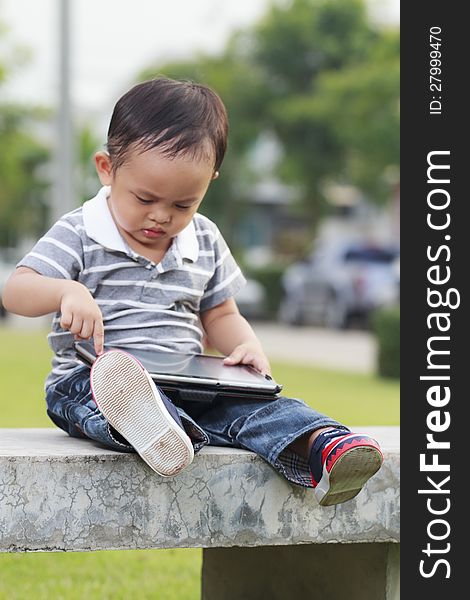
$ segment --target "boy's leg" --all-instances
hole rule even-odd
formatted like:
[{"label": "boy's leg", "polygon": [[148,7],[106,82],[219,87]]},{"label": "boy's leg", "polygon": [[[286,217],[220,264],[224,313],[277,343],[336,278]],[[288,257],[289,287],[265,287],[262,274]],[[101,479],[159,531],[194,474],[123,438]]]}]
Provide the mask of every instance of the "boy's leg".
[{"label": "boy's leg", "polygon": [[90,371],[88,367],[84,366],[76,369],[46,390],[47,414],[54,423],[73,437],[84,438],[89,438],[111,449],[127,452],[135,452],[134,448],[107,421],[96,405],[93,399],[90,386]]},{"label": "boy's leg", "polygon": [[376,440],[364,435],[352,434],[349,429],[333,419],[310,408],[302,401],[281,396],[277,401],[258,402],[239,398],[221,400],[197,419],[198,423],[209,436],[211,444],[236,446],[255,451],[291,482],[308,487],[313,487],[318,501],[324,505],[335,504],[353,498],[359,492],[366,481],[379,469],[383,459]]},{"label": "boy's leg", "polygon": [[[132,452],[136,451],[129,441],[112,426],[94,401],[90,384],[90,369],[84,366],[78,368],[55,384],[49,387],[46,392],[47,412],[52,421],[71,436],[91,439],[111,449],[126,452]],[[186,432],[191,438],[195,452],[199,451],[209,441],[205,433],[178,407],[178,412],[182,420]],[[166,399],[170,406],[170,401]]]},{"label": "boy's leg", "polygon": [[162,476],[172,476],[177,474],[192,462],[194,455],[193,445],[184,428],[176,408],[171,402],[156,386],[146,369],[131,355],[123,351],[113,350],[101,354],[95,361],[91,369],[90,380],[93,397],[98,407],[115,429],[122,434],[151,468]]}]

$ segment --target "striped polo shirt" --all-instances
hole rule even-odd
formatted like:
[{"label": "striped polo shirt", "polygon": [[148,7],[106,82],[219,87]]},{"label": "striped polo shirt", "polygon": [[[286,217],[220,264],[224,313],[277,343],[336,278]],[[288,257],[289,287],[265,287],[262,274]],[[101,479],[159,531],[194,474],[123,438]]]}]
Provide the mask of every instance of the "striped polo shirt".
[{"label": "striped polo shirt", "polygon": [[[111,189],[105,185],[96,196],[81,207],[63,216],[36,244],[17,265],[27,267],[45,276],[79,281],[88,288],[104,315],[105,347],[136,348],[195,353],[203,351],[202,340],[203,334],[198,314],[234,296],[244,284],[245,280],[217,226],[206,217],[196,213],[187,227],[173,239],[170,247],[161,261],[157,264],[133,251],[120,234],[111,215],[106,201]],[[81,364],[76,357],[73,348],[73,335],[60,327],[60,313],[56,313],[52,322],[52,330],[48,337],[49,344],[54,353],[51,372],[46,379],[46,388]]]}]

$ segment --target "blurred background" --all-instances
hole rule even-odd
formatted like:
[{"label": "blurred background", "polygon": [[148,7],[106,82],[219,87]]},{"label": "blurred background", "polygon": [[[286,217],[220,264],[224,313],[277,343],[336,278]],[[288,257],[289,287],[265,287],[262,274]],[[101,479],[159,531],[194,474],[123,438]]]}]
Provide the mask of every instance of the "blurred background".
[{"label": "blurred background", "polygon": [[[315,333],[330,341],[342,330],[351,334],[346,339],[369,340],[369,356],[374,353],[376,321],[385,318],[397,322],[400,284],[399,251],[400,180],[399,175],[399,0],[258,0],[220,3],[215,0],[160,2],[117,0],[40,0],[0,0],[0,288],[16,262],[60,215],[93,196],[99,187],[92,160],[95,151],[103,148],[109,119],[115,102],[132,84],[159,74],[205,82],[216,89],[227,106],[231,126],[229,148],[219,179],[212,185],[200,211],[217,222],[249,280],[237,299],[241,310],[273,348],[279,340],[292,340],[283,353],[291,354],[303,338],[299,327],[321,329]],[[13,319],[0,306],[4,323]]]},{"label": "blurred background", "polygon": [[[275,379],[284,385],[284,392],[353,427],[399,424],[400,179],[399,174],[399,0],[174,0],[170,2],[139,0],[0,0],[0,290],[19,259],[59,216],[95,195],[99,185],[93,166],[93,154],[105,145],[108,123],[116,100],[136,82],[158,75],[191,79],[213,86],[227,106],[231,127],[228,152],[219,177],[211,186],[200,211],[217,222],[249,281],[237,298],[242,313],[251,321],[271,360]],[[201,550],[176,550],[14,555],[0,555],[0,598],[69,599],[143,598],[170,600],[199,599]],[[25,319],[5,313],[0,303],[0,427],[51,427],[41,389],[52,359],[45,339],[51,318]]]}]

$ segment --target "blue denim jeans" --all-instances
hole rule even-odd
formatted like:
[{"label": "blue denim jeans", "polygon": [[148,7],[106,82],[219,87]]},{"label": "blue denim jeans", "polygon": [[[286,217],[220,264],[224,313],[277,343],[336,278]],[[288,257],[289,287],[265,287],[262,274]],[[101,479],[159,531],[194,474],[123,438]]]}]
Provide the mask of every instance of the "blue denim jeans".
[{"label": "blue denim jeans", "polygon": [[[306,459],[292,451],[288,446],[300,436],[326,426],[343,427],[337,421],[315,411],[300,400],[281,396],[276,400],[252,400],[241,397],[219,399],[210,404],[184,401],[178,403],[177,408],[187,434],[191,439],[196,453],[206,444],[247,449],[259,455],[291,482],[307,487],[312,487],[310,472]],[[90,387],[90,371],[87,366],[79,367],[46,390],[47,413],[54,423],[73,437],[89,438],[111,449],[126,452],[134,452],[133,448],[107,421],[94,402]]]}]

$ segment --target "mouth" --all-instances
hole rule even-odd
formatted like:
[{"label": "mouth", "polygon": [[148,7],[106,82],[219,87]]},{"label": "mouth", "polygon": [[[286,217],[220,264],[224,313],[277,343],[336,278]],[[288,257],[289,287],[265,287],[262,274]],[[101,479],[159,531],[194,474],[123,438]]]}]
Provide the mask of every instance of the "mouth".
[{"label": "mouth", "polygon": [[157,228],[145,228],[141,230],[143,234],[146,238],[153,239],[155,239],[161,237],[166,233],[163,229]]}]

